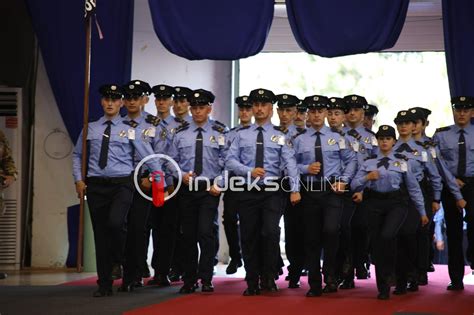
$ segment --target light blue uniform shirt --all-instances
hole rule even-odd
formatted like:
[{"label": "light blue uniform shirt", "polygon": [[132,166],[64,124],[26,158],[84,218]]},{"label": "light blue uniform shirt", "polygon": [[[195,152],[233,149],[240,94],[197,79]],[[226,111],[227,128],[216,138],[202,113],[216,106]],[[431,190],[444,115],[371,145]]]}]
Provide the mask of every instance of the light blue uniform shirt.
[{"label": "light blue uniform shirt", "polygon": [[378,153],[377,140],[374,133],[369,129],[365,128],[361,123],[361,125],[353,129],[348,126],[343,127],[342,131],[343,131],[348,139],[350,139],[352,149],[356,152],[358,164],[358,168],[363,164],[366,159],[377,154]]},{"label": "light blue uniform shirt", "polygon": [[[263,183],[264,179],[268,177],[280,178],[284,169],[293,182],[291,191],[299,191],[299,173],[297,169],[293,148],[289,146],[290,141],[283,132],[278,128],[269,122],[263,125],[264,149],[264,163],[263,167],[265,171],[264,177],[260,179],[259,184]],[[226,169],[239,176],[247,177],[255,167],[258,129],[258,124],[253,124],[249,126],[240,128],[230,146],[226,162]]]},{"label": "light blue uniform shirt", "polygon": [[[89,123],[88,128],[87,140],[89,143],[89,153],[87,177],[123,177],[128,176],[134,171],[133,154],[135,152],[140,156],[147,156],[154,153],[150,143],[145,142],[140,139],[135,131],[135,140],[131,139],[129,130],[134,129],[123,123],[123,119],[120,115],[116,115],[112,120],[107,163],[106,167],[102,170],[99,166],[100,153],[102,144],[103,135],[107,127],[105,115],[97,121]],[[75,182],[83,179],[81,173],[82,145],[82,131],[73,152],[73,174]],[[161,165],[157,160],[153,159],[146,163],[151,172],[156,171],[161,171]]]},{"label": "light blue uniform shirt", "polygon": [[[458,177],[457,171],[459,158],[459,137],[461,128],[455,124],[451,126],[437,129],[433,137],[434,142],[438,145],[442,157],[446,163],[446,165],[450,172],[456,177]],[[464,129],[464,134],[466,150],[466,168],[465,177],[474,177],[474,125],[469,124]]]},{"label": "light blue uniform shirt", "polygon": [[[352,178],[355,174],[357,165],[357,160],[355,152],[351,149],[350,144],[344,136],[337,132],[333,131],[327,126],[323,126],[320,130],[321,148],[323,160],[323,172],[322,176],[327,179],[336,177],[345,182],[349,183]],[[298,168],[303,177],[309,179],[313,179],[317,176],[309,174],[308,169],[309,165],[316,161],[315,153],[316,131],[313,127],[307,129],[294,138],[293,142]]]},{"label": "light blue uniform shirt", "polygon": [[[392,152],[387,156],[389,159],[389,165],[387,169],[383,166],[378,167],[377,164],[384,157],[381,153],[375,158],[366,160],[357,173],[351,183],[351,187],[353,191],[361,192],[365,188],[382,193],[386,193],[400,190],[400,188],[404,182],[411,198],[421,216],[426,215],[424,203],[424,200],[420,186],[412,172],[413,161],[410,159],[406,161],[402,159],[396,158]],[[379,171],[379,179],[374,181],[370,181],[365,177],[372,171]]]}]

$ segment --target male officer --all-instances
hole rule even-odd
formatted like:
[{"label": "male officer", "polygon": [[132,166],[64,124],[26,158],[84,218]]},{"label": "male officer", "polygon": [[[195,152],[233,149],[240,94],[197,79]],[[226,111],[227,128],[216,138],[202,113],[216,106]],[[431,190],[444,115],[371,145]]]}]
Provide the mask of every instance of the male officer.
[{"label": "male officer", "polygon": [[370,130],[372,130],[373,124],[374,126],[376,115],[377,115],[379,111],[376,105],[367,104],[364,117],[364,121],[363,123],[364,127]]},{"label": "male officer", "polygon": [[[238,212],[239,205],[238,202],[238,193],[229,188],[224,194],[223,200],[224,204],[223,219],[224,230],[225,232],[229,248],[229,253],[231,260],[226,270],[227,275],[236,273],[238,268],[242,266],[242,258],[240,242],[240,232]],[[238,106],[239,114],[239,125],[231,129],[226,135],[226,153],[228,151],[232,142],[240,128],[251,125],[253,116],[252,105],[247,95],[236,97],[235,102]],[[231,177],[232,173],[228,176]]]},{"label": "male officer", "polygon": [[[343,98],[348,108],[348,112],[346,116],[345,126],[343,130],[346,134],[352,136],[351,145],[357,156],[358,162],[358,166],[362,165],[365,159],[377,153],[377,141],[373,132],[363,126],[365,111],[368,104],[365,98],[361,96],[353,94],[354,95],[348,95]],[[369,269],[364,266],[368,263],[368,229],[367,210],[363,202],[357,205],[351,222],[353,231],[351,235],[354,253],[353,260],[354,267],[356,268],[356,275],[358,279],[367,279],[370,275]]]},{"label": "male officer", "polygon": [[191,122],[192,118],[189,112],[189,106],[190,108],[189,99],[193,91],[187,87],[175,86],[174,89],[174,95],[173,112],[175,117],[183,121]]},{"label": "male officer", "polygon": [[[128,292],[133,290],[134,286],[143,286],[142,278],[143,270],[143,263],[146,259],[146,245],[147,243],[145,229],[148,217],[152,204],[140,195],[138,191],[135,191],[131,208],[129,212],[127,240],[125,252],[124,277],[120,291]],[[123,122],[135,130],[135,136],[140,138],[144,141],[150,143],[155,153],[165,153],[168,147],[167,132],[165,128],[160,124],[160,119],[151,115],[143,116],[141,111],[143,100],[146,95],[143,85],[128,84],[122,87],[124,94],[124,103],[127,113]],[[147,173],[141,173],[142,190],[149,194],[151,188]],[[134,168],[140,161],[140,156],[134,156]]]},{"label": "male officer", "polygon": [[298,173],[294,156],[294,152],[280,127],[273,126],[270,121],[273,110],[273,104],[276,100],[274,92],[264,89],[258,89],[251,91],[249,98],[253,105],[255,124],[240,128],[230,147],[227,157],[226,168],[239,176],[244,177],[244,181],[248,186],[239,195],[239,210],[242,250],[246,272],[246,279],[248,287],[243,294],[247,296],[260,294],[259,278],[264,288],[275,293],[278,289],[273,279],[278,273],[279,243],[280,230],[279,223],[281,216],[281,197],[278,189],[279,183],[275,183],[281,176],[281,170],[285,168],[288,172],[288,176],[296,181],[292,186],[290,200],[294,205],[300,201],[299,187],[297,179]]},{"label": "male officer", "polygon": [[[73,153],[73,172],[78,196],[82,198],[86,192],[86,187],[94,234],[99,288],[94,292],[93,297],[100,297],[112,294],[112,263],[117,262],[122,262],[126,236],[126,220],[133,196],[133,186],[131,174],[134,170],[133,159],[135,151],[141,158],[154,153],[151,146],[139,137],[134,129],[125,124],[119,114],[122,103],[122,92],[119,86],[115,84],[103,85],[99,90],[102,96],[101,103],[105,114],[99,120],[88,125],[88,163],[87,178],[82,177],[81,167],[82,151],[82,132],[79,137]],[[161,171],[159,162],[151,160],[147,164],[151,171]]]},{"label": "male officer", "polygon": [[296,127],[298,132],[299,132],[306,128],[307,114],[307,109],[305,104],[302,103],[304,102],[300,102],[296,107],[297,108],[297,112],[296,116],[294,120],[294,124]]},{"label": "male officer", "polygon": [[[412,163],[411,172],[418,182],[422,192],[428,218],[432,218],[432,212],[439,211],[442,187],[441,178],[434,162],[424,147],[416,143],[412,137],[412,135],[415,123],[421,113],[414,109],[410,111],[403,110],[399,111],[394,121],[400,137],[393,148],[394,152],[405,155]],[[399,231],[397,255],[396,274],[397,282],[394,294],[398,295],[405,294],[407,290],[413,292],[418,290],[417,259],[417,255],[422,254],[428,260],[429,251],[426,243],[422,246],[418,247],[418,242],[417,231],[428,234],[429,230],[429,225],[420,226],[420,216],[415,206],[415,202],[411,200],[408,204],[408,209],[407,216]],[[406,282],[410,280],[408,287]]]},{"label": "male officer", "polygon": [[[220,181],[214,182],[217,177],[222,175],[224,164],[225,129],[218,125],[209,121],[209,116],[211,112],[211,92],[206,91],[194,92],[189,99],[193,120],[190,124],[177,130],[170,149],[170,156],[178,163],[184,184],[181,188],[178,203],[183,236],[183,246],[187,251],[183,253],[184,263],[184,284],[179,293],[188,294],[194,292],[197,279],[201,279],[202,292],[214,292],[212,281],[216,241],[215,242],[214,222],[219,202],[220,189],[216,185],[222,185]],[[198,243],[201,250],[198,264]]]},{"label": "male officer", "polygon": [[[445,161],[449,171],[456,177],[457,184],[461,190],[463,196],[467,203],[464,209],[466,214],[464,220],[467,224],[467,236],[468,240],[467,259],[471,264],[471,268],[474,269],[474,150],[474,125],[470,125],[470,120],[474,106],[474,97],[464,96],[453,97],[451,101],[453,110],[454,121],[454,125],[437,129],[432,139],[438,144],[442,157]],[[445,212],[445,216],[448,242],[448,268],[451,281],[447,288],[449,290],[463,290],[464,263],[462,246],[463,238],[463,213],[456,206],[456,201],[452,194],[445,188],[442,195],[442,199]]]},{"label": "male officer", "polygon": [[144,110],[146,105],[149,101],[149,96],[152,92],[151,86],[147,82],[140,80],[132,80],[125,85],[132,85],[141,87],[144,93],[144,94],[141,99],[141,111],[142,115],[146,117],[150,114]]},{"label": "male officer", "polygon": [[297,113],[296,106],[301,102],[296,96],[288,94],[281,94],[276,96],[277,102],[277,113],[279,117],[280,124],[280,128],[284,131],[289,138],[293,137],[297,132],[296,127],[293,123]]},{"label": "male officer", "polygon": [[[319,95],[307,96],[304,101],[308,109],[308,119],[312,126],[294,138],[294,147],[298,168],[301,174],[302,188],[302,204],[304,219],[306,257],[309,269],[308,278],[310,289],[307,293],[308,297],[319,296],[323,293],[332,293],[337,291],[337,280],[335,276],[336,255],[339,244],[340,223],[343,207],[342,194],[346,191],[346,187],[356,170],[357,162],[355,153],[351,150],[349,141],[337,130],[331,130],[325,123],[329,103],[327,98]],[[320,268],[321,249],[324,249],[324,258],[323,273],[326,286],[322,290],[322,280]],[[333,103],[337,102],[333,98]]]}]

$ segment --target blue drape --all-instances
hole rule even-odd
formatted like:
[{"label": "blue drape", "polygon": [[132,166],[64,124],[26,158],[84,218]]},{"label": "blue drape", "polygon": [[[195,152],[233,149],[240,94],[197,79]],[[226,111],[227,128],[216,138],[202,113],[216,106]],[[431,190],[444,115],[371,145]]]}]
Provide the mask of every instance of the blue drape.
[{"label": "blue drape", "polygon": [[403,27],[408,7],[409,0],[392,0],[388,1],[380,0],[332,0],[328,1],[322,0],[286,0],[288,18],[294,35],[300,47],[306,52],[326,57],[333,57],[378,51],[393,47],[397,40]]},{"label": "blue drape", "polygon": [[474,96],[474,5],[474,1],[470,0],[443,0],[443,14],[444,38],[447,68],[449,80],[450,90],[452,96]]},{"label": "blue drape", "polygon": [[[38,40],[48,76],[58,107],[73,142],[77,139],[83,124],[83,111],[85,48],[84,0],[26,0]],[[133,15],[134,1],[128,0],[100,0],[97,4],[97,14],[104,37],[103,41],[99,39],[97,29],[93,23],[92,30],[90,104],[90,116],[92,120],[100,117],[102,113],[98,88],[101,84],[112,82],[122,83],[130,80],[133,31]]]},{"label": "blue drape", "polygon": [[162,44],[172,53],[190,60],[210,59],[219,60],[233,60],[254,55],[262,50],[272,22],[274,9],[274,0],[240,0],[236,1],[208,0],[191,1],[187,0],[149,0],[150,8],[155,31]]}]

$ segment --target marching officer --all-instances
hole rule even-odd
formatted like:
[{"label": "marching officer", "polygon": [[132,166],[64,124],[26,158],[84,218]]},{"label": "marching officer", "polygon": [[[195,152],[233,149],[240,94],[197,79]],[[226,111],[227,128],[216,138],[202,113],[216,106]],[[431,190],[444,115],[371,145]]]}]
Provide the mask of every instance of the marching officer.
[{"label": "marching officer", "polygon": [[[133,290],[133,288],[143,286],[142,276],[143,274],[143,262],[146,258],[147,244],[145,229],[150,210],[152,205],[151,202],[142,197],[138,191],[135,191],[127,223],[128,228],[125,252],[124,277],[120,291],[128,292]],[[128,114],[124,118],[123,123],[129,126],[135,130],[135,136],[140,138],[144,141],[150,143],[155,153],[165,153],[168,147],[167,132],[165,128],[160,124],[160,119],[150,114],[143,116],[142,111],[143,98],[147,96],[142,84],[128,84],[122,87],[124,94],[124,104]],[[148,174],[143,171],[140,175],[141,181],[141,188],[145,193],[150,194],[151,184]],[[140,158],[137,154],[134,158],[134,168],[140,162]]]},{"label": "marching officer", "polygon": [[[240,232],[238,210],[239,206],[238,199],[238,193],[229,189],[224,193],[223,202],[224,202],[223,221],[224,228],[229,248],[229,253],[231,260],[226,270],[226,274],[233,274],[237,272],[237,269],[243,265],[240,241]],[[252,124],[252,119],[253,115],[252,108],[252,104],[247,95],[236,97],[235,102],[238,106],[239,114],[239,125],[231,129],[226,135],[226,153],[228,151],[232,142],[240,128],[248,126]],[[232,177],[231,173],[228,177]]]},{"label": "marching officer", "polygon": [[279,223],[281,216],[281,196],[279,190],[281,175],[281,171],[284,167],[288,172],[288,176],[296,180],[291,189],[290,201],[294,204],[300,202],[300,196],[297,178],[298,174],[293,150],[281,129],[271,124],[271,117],[276,99],[272,91],[264,89],[258,89],[251,91],[249,98],[253,105],[255,124],[240,128],[231,145],[227,157],[226,168],[237,176],[244,177],[247,187],[239,195],[239,212],[242,250],[248,288],[244,291],[243,296],[260,295],[259,279],[264,289],[275,293],[278,289],[274,280],[278,273],[279,247],[279,240],[280,232]]},{"label": "marching officer", "polygon": [[[441,177],[433,160],[423,146],[416,143],[412,136],[416,121],[421,117],[421,113],[415,109],[408,111],[405,110],[399,111],[394,121],[396,125],[399,135],[398,140],[393,148],[394,152],[404,154],[412,163],[411,171],[418,182],[423,195],[427,217],[431,220],[433,212],[439,211],[442,187]],[[420,218],[414,202],[409,200],[407,216],[399,231],[399,236],[397,242],[397,256],[396,273],[397,283],[394,294],[398,295],[405,294],[407,290],[413,292],[418,290],[418,273],[417,262],[418,256],[423,256],[428,262],[429,252],[429,242],[425,242],[419,246],[418,240],[421,235],[429,233],[429,224],[420,227]],[[422,272],[426,272],[427,264]],[[407,280],[411,280],[410,281],[407,288]]]},{"label": "marching officer", "polygon": [[297,132],[301,132],[302,130],[306,128],[307,114],[307,109],[304,103],[302,102],[301,102],[296,106],[297,112],[297,113],[294,120],[294,125],[296,126],[297,130]]},{"label": "marching officer", "polygon": [[[362,165],[365,159],[377,153],[377,141],[374,134],[371,130],[364,127],[363,123],[366,109],[368,104],[366,100],[363,96],[352,94],[344,97],[348,111],[346,115],[345,127],[343,128],[343,132],[352,137],[351,144],[352,149],[356,152],[359,167]],[[357,279],[366,279],[370,277],[368,253],[368,229],[367,210],[363,202],[356,205],[356,210],[352,218],[352,232],[351,236],[353,249],[353,265],[356,270],[356,275]]]},{"label": "marching officer", "polygon": [[[216,241],[215,242],[214,222],[218,208],[220,192],[218,186],[222,186],[222,180],[215,180],[222,175],[224,164],[225,129],[219,125],[209,122],[209,116],[212,109],[211,105],[212,93],[201,89],[199,93],[194,91],[189,100],[193,119],[191,123],[177,130],[170,151],[170,156],[178,163],[183,181],[185,185],[181,187],[178,201],[183,246],[187,250],[183,253],[184,265],[184,284],[179,293],[187,294],[195,292],[197,279],[201,279],[202,292],[214,292],[212,281]],[[198,243],[200,250],[200,254],[198,263]]]},{"label": "marching officer", "polygon": [[[307,97],[303,100],[308,109],[308,119],[311,123],[311,127],[300,133],[293,139],[297,165],[301,175],[302,208],[304,217],[305,243],[305,252],[309,270],[308,277],[310,289],[305,296],[312,297],[319,296],[323,293],[330,293],[337,292],[337,280],[335,276],[336,255],[339,244],[340,225],[343,206],[342,194],[346,191],[346,187],[350,180],[355,174],[357,164],[356,155],[350,148],[350,144],[340,132],[325,125],[329,100],[323,96],[316,95]],[[324,261],[323,270],[325,286],[322,290],[322,282],[320,262],[322,248],[324,251]]]},{"label": "marching officer", "polygon": [[[149,113],[145,111],[145,107],[147,103],[148,105],[149,99],[149,95],[151,95],[152,91],[151,86],[147,82],[140,80],[131,80],[125,85],[132,85],[141,87],[144,93],[144,94],[141,99],[141,111],[142,115],[146,117],[146,116],[150,115]],[[147,265],[146,268],[149,273],[148,267]]]},{"label": "marching officer", "polygon": [[375,123],[375,119],[379,111],[376,105],[367,104],[364,117],[364,121],[363,123],[364,127],[370,130],[372,130],[373,126]]},{"label": "marching officer", "polygon": [[174,95],[173,112],[175,117],[183,121],[191,122],[192,118],[189,112],[189,106],[190,108],[189,99],[194,91],[186,87],[176,86],[174,89]]},{"label": "marching officer", "polygon": [[[73,153],[73,172],[78,196],[82,197],[87,194],[94,234],[99,288],[94,292],[93,297],[112,295],[112,266],[114,262],[122,262],[126,236],[126,218],[132,202],[134,188],[131,175],[134,171],[133,161],[135,151],[141,158],[154,153],[151,146],[136,135],[136,131],[125,124],[119,114],[122,103],[122,89],[116,84],[102,85],[99,91],[102,96],[100,101],[105,114],[99,120],[89,124],[87,137],[88,147],[88,161],[87,178],[82,178],[81,167],[82,151],[82,132],[79,137]],[[156,161],[151,160],[146,165],[153,171],[160,171],[162,166]]]},{"label": "marching officer", "polygon": [[296,96],[288,94],[282,94],[276,95],[277,103],[277,113],[279,117],[280,125],[281,129],[286,133],[289,138],[293,137],[297,132],[296,127],[293,123],[297,113],[296,106],[301,102]]},{"label": "marching officer", "polygon": [[474,97],[465,96],[453,97],[451,101],[452,105],[455,124],[450,126],[437,129],[433,137],[434,142],[438,144],[442,157],[446,163],[448,170],[456,179],[457,184],[460,189],[464,199],[467,203],[464,208],[465,214],[464,220],[462,210],[458,209],[463,205],[456,201],[453,195],[449,193],[448,188],[443,189],[442,198],[446,223],[448,243],[448,268],[451,281],[447,288],[449,290],[463,290],[464,262],[462,245],[463,239],[463,220],[467,223],[467,230],[468,246],[466,256],[471,265],[471,269],[474,269],[474,153],[474,125],[470,124],[470,121],[474,106]]},{"label": "marching officer", "polygon": [[[376,271],[376,280],[379,293],[377,298],[383,300],[389,300],[390,278],[394,271],[397,234],[407,215],[407,199],[408,195],[415,205],[421,217],[422,225],[426,225],[429,220],[426,215],[424,202],[420,187],[411,171],[412,160],[408,160],[404,155],[392,152],[396,141],[395,129],[387,125],[381,125],[376,135],[378,142],[379,152],[376,157],[366,160],[360,168],[351,183],[351,188],[357,192],[355,201],[362,201],[362,192],[367,204],[372,256]],[[402,189],[405,184],[408,194]]]}]

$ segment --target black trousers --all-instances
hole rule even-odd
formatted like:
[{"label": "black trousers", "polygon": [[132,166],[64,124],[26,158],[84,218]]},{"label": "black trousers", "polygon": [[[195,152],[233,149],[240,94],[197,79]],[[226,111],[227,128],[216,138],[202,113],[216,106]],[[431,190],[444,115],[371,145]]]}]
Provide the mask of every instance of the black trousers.
[{"label": "black trousers", "polygon": [[388,293],[389,289],[389,278],[395,272],[396,246],[396,239],[398,232],[406,217],[407,213],[407,205],[404,200],[396,199],[379,199],[371,198],[365,201],[368,211],[368,218],[370,238],[371,257],[375,266],[377,287],[380,292]]},{"label": "black trousers", "polygon": [[234,192],[229,190],[224,193],[223,200],[224,205],[223,216],[223,224],[226,237],[229,248],[229,255],[232,260],[240,261],[242,258],[240,242],[240,232],[238,210],[239,206],[238,201],[238,192]]},{"label": "black trousers", "polygon": [[292,206],[290,199],[290,193],[284,191],[282,195],[284,224],[285,230],[285,252],[290,265],[288,266],[289,276],[292,280],[298,281],[305,266],[304,228],[304,221],[303,208],[301,203]]},{"label": "black trousers", "polygon": [[356,209],[356,204],[352,200],[353,192],[348,192],[343,194],[343,209],[341,219],[341,229],[339,246],[337,255],[336,270],[336,275],[338,278],[350,280],[354,278],[353,249],[352,238],[352,227],[351,223]]},{"label": "black trousers", "polygon": [[133,193],[134,189],[131,181],[126,183],[116,184],[110,183],[102,184],[88,182],[87,195],[88,202],[94,234],[94,238],[96,253],[96,261],[98,277],[97,283],[100,287],[109,288],[112,286],[111,274],[113,262],[118,262],[123,263],[124,259],[124,251],[127,234],[127,216],[132,203]]},{"label": "black trousers", "polygon": [[368,216],[369,210],[365,200],[360,203],[355,205],[355,209],[354,214],[351,221],[351,225],[352,229],[351,234],[353,262],[354,267],[359,268],[363,267],[365,263],[369,263],[369,243],[370,245],[368,226]]},{"label": "black trousers", "polygon": [[279,222],[281,217],[281,196],[279,192],[262,191],[249,191],[239,192],[239,211],[242,251],[246,273],[246,279],[248,283],[257,284],[260,276],[271,278],[275,277],[278,272],[278,265],[280,254],[279,242],[280,234]]},{"label": "black trousers", "polygon": [[128,230],[125,251],[124,276],[124,283],[128,284],[135,280],[140,279],[142,274],[143,261],[146,260],[146,245],[147,243],[145,231],[150,210],[152,206],[151,201],[145,199],[135,190],[131,207],[128,216],[128,222],[127,226]]},{"label": "black trousers", "polygon": [[471,263],[471,267],[474,267],[474,183],[470,183],[463,187],[461,191],[464,198],[467,202],[465,209],[466,213],[464,219],[463,217],[463,213],[457,209],[455,199],[451,193],[446,189],[443,189],[442,198],[445,216],[448,247],[448,267],[450,278],[453,283],[462,283],[464,275],[463,235],[463,220],[467,223],[467,234],[468,244],[466,254],[467,260]]},{"label": "black trousers", "polygon": [[343,206],[343,201],[342,196],[336,194],[331,191],[312,191],[308,192],[302,189],[302,205],[304,217],[305,245],[305,252],[308,265],[308,281],[311,288],[320,288],[322,281],[320,261],[321,257],[321,250],[324,249],[324,262],[323,266],[324,282],[327,284],[336,284],[335,274],[336,258],[339,242],[340,224]]},{"label": "black trousers", "polygon": [[[212,196],[206,191],[190,192],[186,186],[180,190],[178,202],[182,232],[182,244],[185,251],[182,256],[184,260],[184,282],[188,284],[194,284],[198,278],[204,281],[212,281],[214,261],[216,253],[216,245],[215,220],[220,197]],[[200,255],[198,259],[198,243],[200,250]]]}]

